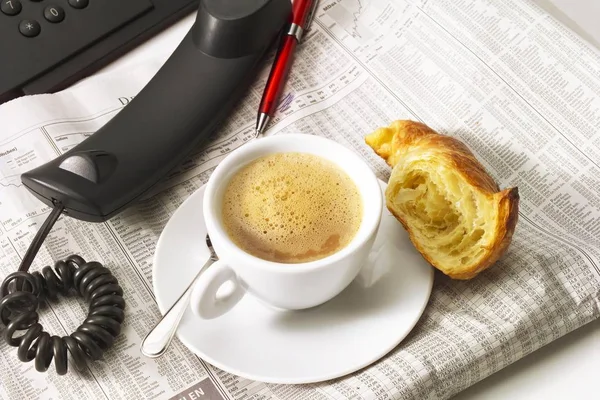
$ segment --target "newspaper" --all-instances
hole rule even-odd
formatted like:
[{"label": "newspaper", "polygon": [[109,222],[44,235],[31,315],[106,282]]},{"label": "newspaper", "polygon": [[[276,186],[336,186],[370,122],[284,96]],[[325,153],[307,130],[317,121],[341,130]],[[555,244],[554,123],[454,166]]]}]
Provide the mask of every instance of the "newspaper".
[{"label": "newspaper", "polygon": [[[0,342],[0,399],[8,399],[388,399],[445,399],[600,315],[600,53],[532,3],[518,0],[489,1],[479,0],[328,0],[320,2],[314,24],[300,48],[279,109],[267,135],[297,132],[331,137],[364,157],[381,179],[387,180],[390,170],[364,143],[364,135],[397,119],[417,119],[444,133],[460,138],[470,147],[502,187],[518,185],[521,196],[519,222],[510,250],[495,266],[472,281],[454,281],[437,273],[429,305],[417,326],[395,350],[368,368],[332,381],[308,385],[275,385],[250,381],[216,369],[186,349],[177,339],[163,357],[151,360],[140,355],[140,341],[160,317],[152,289],[152,261],[157,239],[172,213],[191,194],[206,182],[212,170],[229,152],[252,138],[256,112],[273,54],[268,57],[258,79],[208,147],[198,149],[160,184],[152,196],[107,222],[95,225],[61,217],[33,265],[35,270],[73,252],[107,264],[125,289],[127,307],[123,333],[101,361],[91,364],[88,371],[59,376],[51,369],[43,374],[17,359],[16,350]],[[158,57],[153,62],[93,78],[62,93],[21,98],[0,107],[0,279],[15,270],[48,211],[21,186],[20,174],[65,152],[102,126],[134,97],[159,68],[165,57]],[[78,299],[51,304],[41,315],[41,323],[51,332],[66,336],[83,320],[85,307]]]}]

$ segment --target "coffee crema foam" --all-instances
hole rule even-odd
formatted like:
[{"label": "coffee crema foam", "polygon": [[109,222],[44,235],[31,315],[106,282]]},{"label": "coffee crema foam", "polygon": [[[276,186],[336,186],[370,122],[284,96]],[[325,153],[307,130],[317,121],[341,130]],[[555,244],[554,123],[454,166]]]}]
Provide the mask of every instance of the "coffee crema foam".
[{"label": "coffee crema foam", "polygon": [[362,221],[362,199],[357,187],[348,174],[331,161],[318,156],[302,153],[275,153],[255,160],[237,172],[229,183],[224,194],[222,215],[224,226],[233,242],[243,250],[255,256],[266,260],[284,263],[299,263],[312,261],[326,257],[344,248],[354,237]]}]

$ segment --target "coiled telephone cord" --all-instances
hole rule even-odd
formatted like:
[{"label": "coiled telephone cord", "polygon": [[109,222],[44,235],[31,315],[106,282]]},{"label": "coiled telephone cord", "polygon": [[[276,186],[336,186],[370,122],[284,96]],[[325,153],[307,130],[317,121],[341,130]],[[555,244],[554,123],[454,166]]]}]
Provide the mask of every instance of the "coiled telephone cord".
[{"label": "coiled telephone cord", "polygon": [[[68,370],[68,353],[77,370],[81,371],[86,368],[88,360],[99,360],[105,351],[111,346],[120,332],[124,316],[125,302],[123,298],[123,291],[116,278],[108,269],[98,262],[87,262],[79,255],[72,255],[55,263],[54,267],[46,266],[39,272],[27,273],[42,244],[63,210],[61,203],[55,206],[34,238],[17,271],[7,276],[0,287],[0,321],[6,328],[3,335],[8,345],[18,347],[17,356],[23,362],[29,362],[33,360],[37,371],[43,372],[48,369],[54,358],[57,374],[64,375]],[[39,321],[38,306],[46,300],[56,301],[58,293],[64,296],[75,294],[83,297],[89,304],[89,311],[85,320],[71,335],[62,337],[51,335],[45,331]],[[26,331],[18,337],[14,335],[20,331]]]}]

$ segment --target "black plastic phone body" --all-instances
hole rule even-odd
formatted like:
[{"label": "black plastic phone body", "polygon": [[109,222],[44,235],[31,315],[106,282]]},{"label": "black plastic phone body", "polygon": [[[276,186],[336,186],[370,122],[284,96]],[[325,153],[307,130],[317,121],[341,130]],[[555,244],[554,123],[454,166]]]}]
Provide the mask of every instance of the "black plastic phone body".
[{"label": "black plastic phone body", "polygon": [[95,222],[105,221],[121,211],[146,192],[179,163],[195,148],[208,140],[215,127],[227,117],[252,80],[261,59],[287,21],[291,11],[291,2],[287,0],[201,0],[195,23],[173,54],[153,78],[132,101],[102,128],[65,154],[22,175],[22,182],[34,195],[46,204],[52,206],[55,201],[60,201],[68,215],[81,220]]}]

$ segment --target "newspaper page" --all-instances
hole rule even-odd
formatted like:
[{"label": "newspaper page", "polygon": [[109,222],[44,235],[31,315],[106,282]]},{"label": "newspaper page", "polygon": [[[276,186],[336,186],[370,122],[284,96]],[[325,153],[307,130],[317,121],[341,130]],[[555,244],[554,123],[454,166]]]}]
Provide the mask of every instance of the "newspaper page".
[{"label": "newspaper page", "polygon": [[[57,376],[52,367],[47,373],[38,373],[31,364],[18,361],[15,349],[0,341],[0,399],[8,399],[420,399],[445,399],[539,348],[600,316],[600,53],[530,2],[521,1],[447,0],[321,0],[315,21],[299,50],[278,111],[267,135],[299,132],[330,137],[363,156],[381,179],[387,180],[390,170],[364,143],[364,135],[397,119],[417,119],[444,133],[460,138],[470,147],[502,187],[518,185],[521,196],[519,223],[509,252],[493,267],[472,281],[454,281],[437,273],[429,304],[415,329],[394,351],[366,369],[332,381],[308,385],[276,385],[250,381],[212,367],[176,341],[161,359],[145,359],[138,350],[142,339],[161,316],[152,291],[152,261],[157,239],[172,213],[191,194],[206,182],[212,170],[229,152],[252,138],[256,112],[273,54],[267,59],[259,77],[230,118],[220,127],[210,145],[198,149],[157,187],[152,196],[105,223],[95,225],[61,217],[32,267],[38,269],[73,252],[104,263],[115,273],[124,289],[127,307],[123,333],[101,361],[90,364],[88,371]],[[165,60],[160,58],[135,68],[102,75],[61,93],[17,99],[0,107],[0,279],[15,270],[48,211],[21,186],[20,174],[65,152],[101,127],[135,96]],[[41,312],[41,322],[49,332],[67,336],[85,317],[85,305],[77,299],[63,300]]]}]

